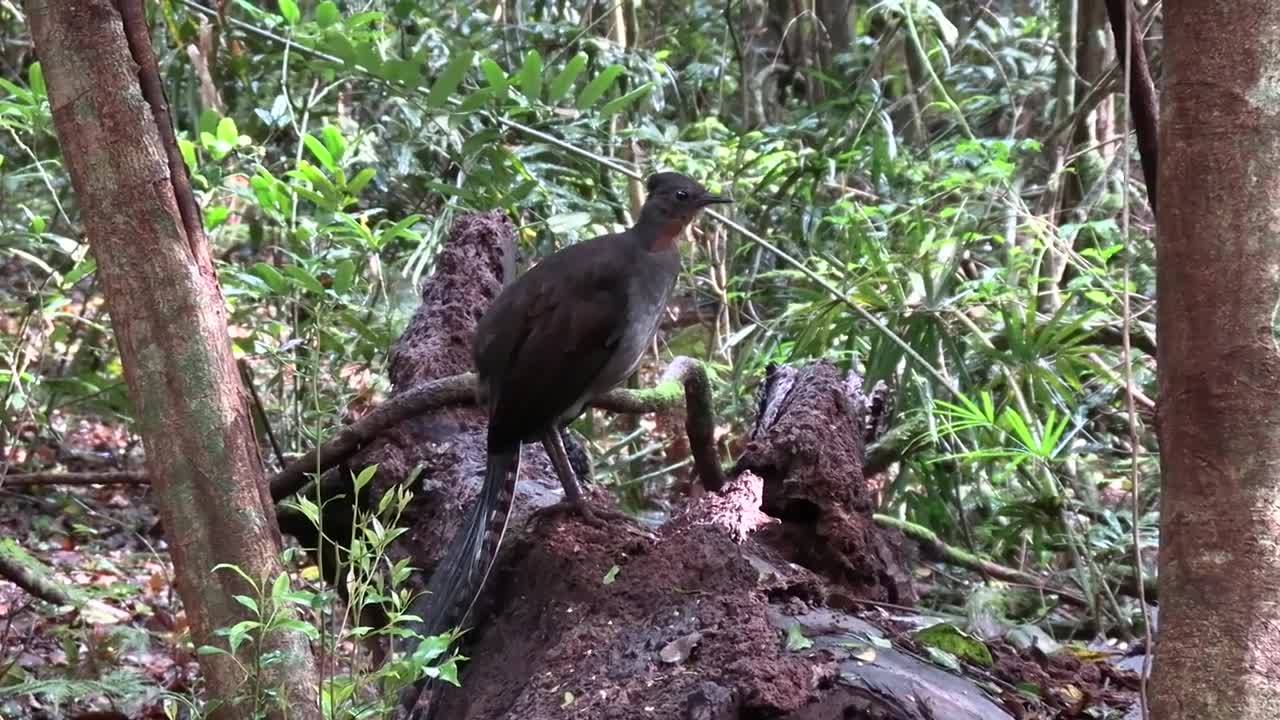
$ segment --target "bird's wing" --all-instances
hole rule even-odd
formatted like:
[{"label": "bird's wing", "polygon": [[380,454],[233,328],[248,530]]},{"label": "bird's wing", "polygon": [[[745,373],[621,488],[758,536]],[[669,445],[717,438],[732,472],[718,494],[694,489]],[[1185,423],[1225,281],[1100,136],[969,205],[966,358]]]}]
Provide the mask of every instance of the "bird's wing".
[{"label": "bird's wing", "polygon": [[499,375],[490,378],[491,406],[491,433],[510,438],[526,439],[531,434],[545,429],[584,396],[613,355],[624,333],[627,313],[627,294],[620,289],[590,276],[581,276],[571,281],[545,285],[516,310],[521,316],[520,328]]}]

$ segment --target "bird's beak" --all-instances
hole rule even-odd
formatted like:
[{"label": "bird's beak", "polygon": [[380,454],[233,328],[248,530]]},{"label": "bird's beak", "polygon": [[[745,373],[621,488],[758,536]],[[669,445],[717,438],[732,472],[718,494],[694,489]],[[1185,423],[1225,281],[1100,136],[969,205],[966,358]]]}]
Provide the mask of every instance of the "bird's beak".
[{"label": "bird's beak", "polygon": [[734,201],[731,197],[711,194],[709,193],[702,198],[701,205],[703,207],[715,204],[724,204],[733,203]]}]

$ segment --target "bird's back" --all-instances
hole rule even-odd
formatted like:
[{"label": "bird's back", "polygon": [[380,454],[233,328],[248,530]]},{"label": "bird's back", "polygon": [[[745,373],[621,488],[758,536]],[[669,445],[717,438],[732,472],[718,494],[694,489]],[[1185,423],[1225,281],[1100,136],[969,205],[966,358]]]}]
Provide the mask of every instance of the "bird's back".
[{"label": "bird's back", "polygon": [[591,395],[615,386],[629,374],[651,339],[680,267],[678,251],[648,252],[633,234],[621,233],[602,236],[567,247],[547,257],[505,288],[478,324],[473,350],[474,359],[483,393],[487,394],[491,419],[499,419],[498,435],[520,435],[522,440],[569,415],[575,415]]}]

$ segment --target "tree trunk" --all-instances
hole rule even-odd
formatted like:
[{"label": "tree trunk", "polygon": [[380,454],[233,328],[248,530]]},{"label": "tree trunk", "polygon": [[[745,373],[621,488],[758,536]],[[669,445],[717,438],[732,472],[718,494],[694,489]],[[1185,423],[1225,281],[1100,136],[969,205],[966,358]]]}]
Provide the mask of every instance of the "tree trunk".
[{"label": "tree trunk", "polygon": [[1158,229],[1160,435],[1163,484],[1160,565],[1161,604],[1160,627],[1151,692],[1153,717],[1162,720],[1270,720],[1280,716],[1280,509],[1280,353],[1275,313],[1280,290],[1280,210],[1280,106],[1274,67],[1280,66],[1280,6],[1261,0],[1237,0],[1231,3],[1183,2],[1166,5],[1166,68]]},{"label": "tree trunk", "polygon": [[[227,646],[214,632],[246,618],[232,594],[253,594],[234,573],[212,570],[219,563],[231,563],[266,586],[281,573],[279,535],[226,331],[225,309],[186,174],[176,150],[139,2],[102,0],[27,2],[33,40],[46,75],[54,122],[103,285],[173,562],[181,595],[196,645]],[[276,677],[262,678],[268,687],[284,685],[281,699],[293,719],[318,717],[316,670],[306,638],[295,633],[270,636],[257,652],[281,651]],[[199,656],[210,700],[222,703],[209,717],[248,717],[253,709],[244,701],[245,676],[230,657],[214,654]]]},{"label": "tree trunk", "polygon": [[[1076,91],[1077,100],[1083,99],[1102,79],[1115,58],[1107,23],[1106,7],[1103,0],[1082,0],[1078,17],[1076,60],[1076,72],[1079,78]],[[1098,148],[1089,154],[1098,154],[1101,162],[1094,160],[1089,163],[1104,169],[1109,166],[1116,152],[1114,143],[1115,127],[1114,95],[1108,94],[1077,127],[1074,142],[1080,148]],[[1100,173],[1082,169],[1083,177],[1074,184],[1080,189],[1093,187],[1093,183],[1104,179],[1099,177]],[[1077,197],[1084,195],[1081,190],[1077,190]]]}]

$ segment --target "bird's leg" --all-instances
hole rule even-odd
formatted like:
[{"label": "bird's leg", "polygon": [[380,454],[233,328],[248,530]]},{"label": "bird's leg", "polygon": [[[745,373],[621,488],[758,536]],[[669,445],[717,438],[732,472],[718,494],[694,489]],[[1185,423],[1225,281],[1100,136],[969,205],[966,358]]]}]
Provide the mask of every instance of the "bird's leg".
[{"label": "bird's leg", "polygon": [[563,438],[558,429],[552,429],[543,434],[542,444],[550,459],[563,488],[566,500],[573,503],[579,503],[583,502],[577,474],[569,461],[567,451],[563,442]]},{"label": "bird's leg", "polygon": [[576,512],[587,522],[598,527],[605,527],[609,521],[623,520],[627,517],[622,513],[608,509],[592,508],[583,495],[575,473],[570,463],[558,429],[552,428],[543,433],[542,444],[550,459],[563,488],[565,497],[562,501],[535,511],[530,517],[530,521],[549,515],[565,512]]}]

